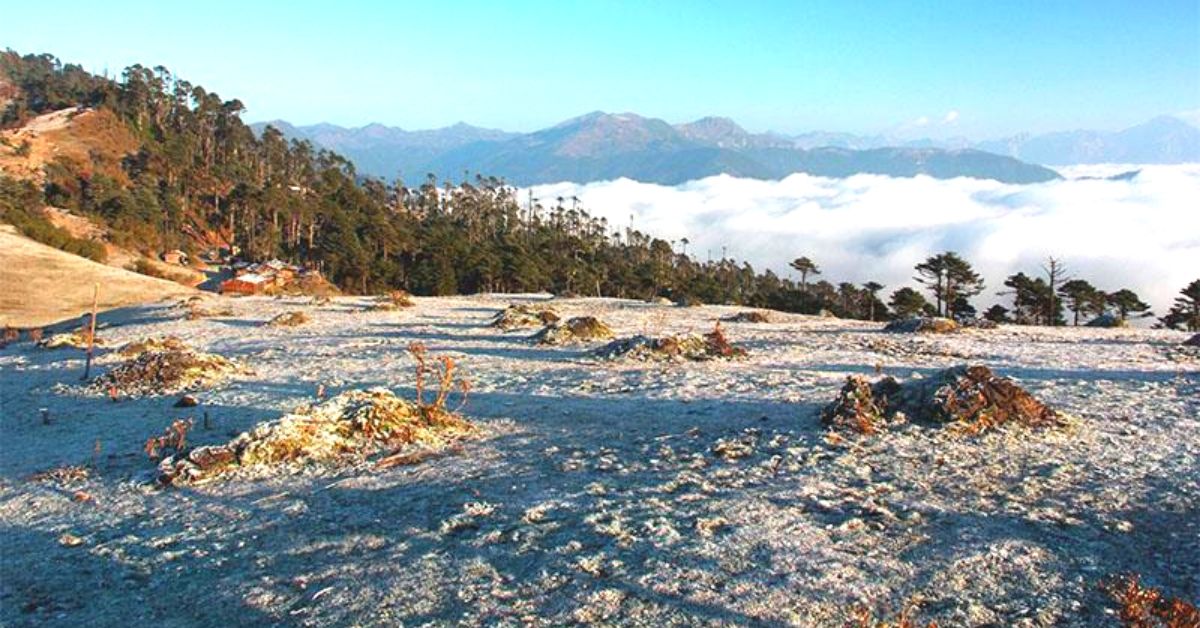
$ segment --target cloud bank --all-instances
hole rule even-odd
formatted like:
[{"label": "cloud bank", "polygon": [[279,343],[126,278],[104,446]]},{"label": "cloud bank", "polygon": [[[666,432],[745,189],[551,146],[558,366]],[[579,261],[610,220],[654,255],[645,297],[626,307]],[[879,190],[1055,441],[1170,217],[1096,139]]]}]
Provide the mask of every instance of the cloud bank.
[{"label": "cloud bank", "polygon": [[963,178],[948,180],[859,175],[837,180],[798,173],[776,182],[719,175],[671,187],[623,179],[585,184],[561,183],[533,187],[535,198],[579,197],[591,214],[606,217],[616,229],[632,225],[640,231],[669,240],[689,239],[688,252],[701,259],[720,257],[723,246],[731,257],[789,275],[788,261],[803,254],[815,259],[829,281],[878,281],[887,285],[887,292],[912,283],[912,266],[931,254],[954,249],[971,261],[987,280],[987,290],[975,304],[1008,303],[1011,299],[995,295],[1007,276],[1018,271],[1035,274],[1048,254],[1064,259],[1072,276],[1087,279],[1102,290],[1134,289],[1161,314],[1168,308],[1179,288],[1200,276],[1200,164],[1146,167],[1130,180],[1089,179],[1122,170],[1118,167],[1065,170],[1066,180],[1027,185]]}]

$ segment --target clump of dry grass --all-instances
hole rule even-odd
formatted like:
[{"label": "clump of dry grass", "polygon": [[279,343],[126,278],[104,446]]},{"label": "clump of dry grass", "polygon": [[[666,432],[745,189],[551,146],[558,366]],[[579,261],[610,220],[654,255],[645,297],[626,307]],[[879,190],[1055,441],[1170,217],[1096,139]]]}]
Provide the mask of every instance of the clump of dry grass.
[{"label": "clump of dry grass", "polygon": [[79,465],[64,465],[33,474],[28,480],[35,482],[51,483],[65,486],[84,481],[90,478],[91,472],[88,467]]},{"label": "clump of dry grass", "polygon": [[612,339],[614,334],[611,328],[598,318],[590,316],[573,317],[564,322],[557,322],[546,326],[532,337],[533,341],[539,344],[560,345]]},{"label": "clump of dry grass", "polygon": [[552,325],[559,322],[561,318],[557,311],[550,306],[530,304],[513,304],[498,312],[493,318],[490,325],[504,330]]},{"label": "clump of dry grass", "polygon": [[871,385],[863,376],[849,375],[837,399],[821,411],[822,422],[836,429],[872,435],[891,422],[902,422],[909,419],[948,425],[965,435],[974,435],[1009,424],[1035,428],[1058,426],[1063,422],[1059,414],[1035,398],[1010,379],[998,376],[985,366],[964,366],[944,370],[928,378],[912,380],[903,384],[888,376]]},{"label": "clump of dry grass", "polygon": [[[847,628],[921,628],[921,624],[913,618],[909,609],[905,608],[893,619],[879,619],[866,605],[858,605],[849,611],[846,623]],[[930,621],[925,628],[937,628],[938,623]]]},{"label": "clump of dry grass", "polygon": [[279,314],[268,321],[267,325],[274,327],[295,327],[309,323],[311,319],[307,314],[302,311],[293,311]]},{"label": "clump of dry grass", "polygon": [[187,434],[193,426],[192,420],[177,419],[165,430],[162,435],[149,438],[144,445],[144,450],[149,458],[156,459],[160,457],[160,452],[170,449],[174,454],[185,450]]},{"label": "clump of dry grass", "polygon": [[[93,338],[90,329],[86,328],[82,328],[75,331],[55,334],[45,339],[41,339],[37,342],[37,346],[46,349],[72,348],[81,349],[87,349],[89,345],[89,340]],[[94,345],[99,346],[105,344],[99,338],[94,338]]]},{"label": "clump of dry grass", "polygon": [[722,322],[745,323],[766,323],[770,322],[770,318],[765,312],[754,310],[750,310],[729,315],[720,319]]},{"label": "clump of dry grass", "polygon": [[113,396],[160,395],[209,387],[218,383],[241,370],[237,364],[219,355],[205,353],[183,348],[154,350],[137,354],[95,379],[91,386],[93,390]]},{"label": "clump of dry grass", "polygon": [[0,348],[6,347],[8,345],[17,342],[20,336],[20,331],[17,329],[10,326],[6,326],[3,331],[0,337]]},{"label": "clump of dry grass", "polygon": [[1113,578],[1101,584],[1101,588],[1118,604],[1118,616],[1124,625],[1133,628],[1200,628],[1200,612],[1194,604],[1176,597],[1167,597],[1160,590],[1142,585],[1138,574],[1128,574]]},{"label": "clump of dry grass", "polygon": [[[446,355],[431,361],[423,344],[409,346],[416,362],[416,396],[414,400],[402,399],[386,389],[350,390],[316,405],[301,408],[278,419],[262,423],[224,445],[200,447],[178,453],[163,460],[159,467],[159,481],[167,485],[194,484],[212,480],[237,469],[315,465],[333,466],[370,460],[378,468],[409,464],[446,449],[474,433],[476,427],[458,413],[461,406],[452,410],[447,405],[450,395],[456,391],[463,395],[463,404],[470,387],[458,374],[456,362]],[[425,401],[428,379],[435,380],[437,388],[431,401]]]}]

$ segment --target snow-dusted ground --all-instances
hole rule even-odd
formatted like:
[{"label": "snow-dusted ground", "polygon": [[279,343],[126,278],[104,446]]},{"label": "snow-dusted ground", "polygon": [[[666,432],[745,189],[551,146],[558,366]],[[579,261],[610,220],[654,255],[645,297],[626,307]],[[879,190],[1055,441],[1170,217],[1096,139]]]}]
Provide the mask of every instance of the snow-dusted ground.
[{"label": "snow-dusted ground", "polygon": [[[1097,583],[1104,575],[1133,571],[1175,596],[1200,599],[1200,354],[1177,347],[1186,334],[1143,330],[1008,328],[938,337],[882,334],[878,324],[784,315],[767,324],[724,324],[728,336],[751,351],[746,361],[668,364],[596,362],[580,348],[541,348],[526,341],[532,330],[505,333],[486,326],[491,314],[508,303],[534,297],[418,298],[416,307],[392,312],[366,312],[370,299],[343,298],[318,308],[301,299],[224,299],[235,315],[189,322],[177,306],[133,308],[108,317],[99,370],[118,362],[112,347],[149,336],[173,333],[198,348],[241,360],[254,371],[201,395],[201,408],[174,409],[175,396],[116,401],[84,393],[80,352],[36,350],[24,343],[0,352],[0,624],[131,625],[523,623],[760,624],[841,625],[858,604],[893,619],[903,609],[943,625],[1102,625],[1115,623]],[[193,443],[215,443],[311,400],[322,383],[331,394],[352,387],[383,386],[411,395],[413,362],[404,347],[413,340],[457,359],[474,384],[464,412],[484,427],[482,437],[441,458],[382,472],[358,469],[163,490],[148,486],[144,442],[178,417],[196,417]],[[816,415],[849,374],[882,371],[902,378],[965,362],[988,364],[1074,418],[1067,430],[1035,432],[1015,429],[969,439],[921,425],[846,444],[829,443]],[[562,313],[599,315],[619,334],[706,331],[729,307],[680,308],[614,300],[556,300]],[[67,486],[28,479],[35,472],[66,464],[94,464],[90,479]],[[292,309],[305,309],[315,320],[299,328],[272,328],[260,323]],[[59,541],[64,533],[82,539],[75,547]],[[206,409],[213,429],[199,429]],[[78,489],[95,499],[74,501]]]}]

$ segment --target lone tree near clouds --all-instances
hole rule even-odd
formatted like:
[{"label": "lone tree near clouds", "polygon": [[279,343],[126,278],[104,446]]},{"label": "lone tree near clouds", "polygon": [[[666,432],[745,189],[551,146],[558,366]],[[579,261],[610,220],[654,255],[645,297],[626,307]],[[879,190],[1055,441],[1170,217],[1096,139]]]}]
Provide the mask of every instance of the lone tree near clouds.
[{"label": "lone tree near clouds", "polygon": [[790,264],[791,268],[797,270],[801,275],[801,289],[807,293],[807,279],[809,274],[820,276],[821,272],[817,265],[808,257],[803,256],[793,260]]},{"label": "lone tree near clouds", "polygon": [[980,275],[973,270],[971,264],[953,252],[946,252],[928,258],[914,267],[917,273],[915,280],[925,286],[935,298],[937,316],[949,316],[968,313],[960,304],[968,304],[969,299],[981,293],[984,288],[984,282]]}]

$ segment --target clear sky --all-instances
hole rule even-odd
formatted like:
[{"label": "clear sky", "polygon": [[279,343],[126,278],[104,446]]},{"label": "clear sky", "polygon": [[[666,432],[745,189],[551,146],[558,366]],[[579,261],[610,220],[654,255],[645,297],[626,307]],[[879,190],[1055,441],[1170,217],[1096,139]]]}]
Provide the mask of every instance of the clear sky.
[{"label": "clear sky", "polygon": [[54,1],[52,10],[37,2],[6,3],[0,11],[0,45],[23,52],[49,52],[94,71],[117,72],[128,64],[160,65],[227,98],[238,97],[248,106],[247,121],[282,118],[302,125],[323,121],[352,126],[374,122],[414,129],[464,122],[516,131],[534,130],[592,110],[632,111],[678,123],[706,115],[729,115],[751,130],[881,132],[984,138],[1019,132],[1082,128],[1121,129],[1157,115],[1200,111],[1200,0],[867,2],[782,0],[777,2],[669,1],[291,2]]}]

